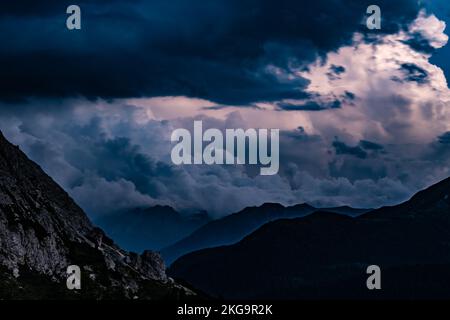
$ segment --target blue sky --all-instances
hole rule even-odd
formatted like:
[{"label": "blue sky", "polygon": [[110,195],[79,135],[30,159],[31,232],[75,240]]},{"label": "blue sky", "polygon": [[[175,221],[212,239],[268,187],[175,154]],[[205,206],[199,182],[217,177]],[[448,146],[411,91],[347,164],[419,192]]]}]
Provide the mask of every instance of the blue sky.
[{"label": "blue sky", "polygon": [[[448,26],[450,22],[450,4],[446,0],[435,1],[429,0],[425,2],[429,8],[429,11],[436,15],[440,19],[446,22]],[[433,56],[430,61],[435,64],[439,65],[444,71],[446,75],[447,79],[449,79],[450,73],[450,46],[447,45],[441,49],[436,52]]]}]

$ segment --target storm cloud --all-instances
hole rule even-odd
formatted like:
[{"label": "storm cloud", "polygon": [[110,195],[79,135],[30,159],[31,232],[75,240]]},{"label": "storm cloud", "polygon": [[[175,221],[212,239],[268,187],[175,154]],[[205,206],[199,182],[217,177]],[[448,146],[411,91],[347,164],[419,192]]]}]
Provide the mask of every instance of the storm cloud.
[{"label": "storm cloud", "polygon": [[[104,1],[79,1],[83,16],[82,31],[65,30],[66,2],[26,1],[20,6],[14,2],[0,3],[1,31],[0,128],[8,139],[17,144],[49,173],[94,218],[122,209],[159,204],[169,205],[184,212],[204,210],[215,216],[225,215],[249,206],[270,202],[289,204],[307,202],[317,206],[375,207],[397,203],[406,199],[418,190],[450,175],[449,167],[450,95],[443,69],[431,62],[432,56],[446,45],[445,23],[410,0],[378,1],[383,17],[382,30],[367,31],[363,18],[368,4],[364,1],[258,1],[254,0],[180,1]],[[206,128],[280,128],[280,172],[274,176],[259,176],[253,166],[174,166],[170,159],[170,133],[177,128],[191,128],[194,120],[202,120]]]},{"label": "storm cloud", "polygon": [[[0,99],[14,102],[28,97],[83,97],[108,99],[123,97],[182,96],[197,97],[224,104],[243,105],[255,102],[303,98],[302,90],[308,83],[299,77],[284,79],[272,71],[274,66],[289,74],[292,70],[304,67],[316,58],[351,42],[354,32],[367,33],[363,20],[368,4],[363,1],[326,1],[223,0],[207,1],[200,0],[148,1],[77,1],[82,11],[82,30],[69,32],[65,27],[67,1],[25,1],[0,3],[1,52],[2,76],[0,82]],[[419,8],[416,0],[380,0],[377,4],[383,7],[383,27],[377,34],[394,33],[408,25],[417,15]]]}]

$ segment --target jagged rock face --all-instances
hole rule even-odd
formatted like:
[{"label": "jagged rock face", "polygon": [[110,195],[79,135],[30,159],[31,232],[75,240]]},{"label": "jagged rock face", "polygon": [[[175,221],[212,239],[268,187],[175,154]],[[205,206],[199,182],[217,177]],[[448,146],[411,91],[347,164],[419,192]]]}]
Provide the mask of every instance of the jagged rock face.
[{"label": "jagged rock face", "polygon": [[[8,292],[16,292],[9,297],[21,299],[22,295],[15,286],[28,288],[33,287],[27,281],[43,283],[66,295],[66,270],[69,265],[79,265],[82,270],[82,280],[87,282],[85,289],[74,294],[93,298],[112,297],[137,298],[161,298],[169,296],[178,296],[191,293],[185,289],[166,277],[164,264],[159,254],[152,252],[146,252],[142,255],[126,252],[114,244],[101,229],[94,227],[80,207],[36,164],[27,158],[17,147],[10,144],[0,132],[0,284],[0,298]],[[23,296],[29,298],[29,294],[23,291]],[[39,288],[35,288],[31,291],[40,292]],[[5,289],[6,284],[12,287]]]}]

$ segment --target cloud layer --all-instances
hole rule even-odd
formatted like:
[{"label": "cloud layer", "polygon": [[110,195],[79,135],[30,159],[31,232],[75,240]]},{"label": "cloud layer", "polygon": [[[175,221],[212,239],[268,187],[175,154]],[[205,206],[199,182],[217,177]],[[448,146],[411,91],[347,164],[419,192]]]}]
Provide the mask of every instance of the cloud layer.
[{"label": "cloud layer", "polygon": [[[179,2],[171,7],[166,2],[116,1],[106,8],[101,1],[79,2],[86,12],[85,28],[81,34],[70,34],[58,27],[66,17],[47,1],[41,1],[41,8],[30,2],[29,11],[10,3],[1,5],[2,30],[12,30],[18,23],[26,30],[36,29],[44,21],[39,40],[30,35],[1,40],[9,45],[0,54],[0,63],[6,67],[0,85],[0,129],[61,184],[91,216],[96,217],[124,208],[165,204],[187,212],[203,209],[218,217],[246,207],[269,202],[288,204],[307,202],[319,206],[350,205],[356,207],[374,207],[401,202],[422,188],[450,175],[448,161],[450,153],[449,91],[443,70],[430,62],[433,53],[446,45],[445,23],[418,7],[415,1],[382,1],[383,27],[381,32],[365,33],[363,19],[366,5],[360,1],[315,1],[304,6],[287,1],[251,1]],[[174,166],[170,160],[170,134],[176,128],[191,128],[195,119],[203,120],[205,128],[280,128],[280,175],[259,177],[254,166]]]},{"label": "cloud layer", "polygon": [[[188,0],[124,1],[76,1],[82,11],[82,30],[70,31],[65,28],[65,2],[21,0],[20,5],[4,0],[0,5],[0,30],[2,76],[0,80],[0,99],[14,101],[28,97],[73,97],[77,96],[111,98],[125,97],[182,96],[198,97],[223,104],[240,104],[303,97],[302,89],[307,83],[299,77],[282,79],[270,71],[270,65],[288,71],[292,66],[301,67],[330,51],[350,42],[355,31],[365,32],[364,19],[367,5],[364,1],[292,0],[220,0],[214,1]],[[415,18],[419,9],[416,0],[379,0],[378,5],[384,7],[382,35],[397,32]]]}]

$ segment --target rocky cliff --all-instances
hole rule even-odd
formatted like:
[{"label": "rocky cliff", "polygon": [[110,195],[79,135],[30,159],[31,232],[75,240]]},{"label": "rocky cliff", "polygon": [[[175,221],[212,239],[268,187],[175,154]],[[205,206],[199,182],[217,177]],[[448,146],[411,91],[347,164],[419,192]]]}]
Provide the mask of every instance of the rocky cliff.
[{"label": "rocky cliff", "polygon": [[[192,292],[173,282],[165,273],[165,266],[158,253],[147,251],[140,255],[122,250],[100,229],[94,226],[79,206],[36,164],[27,158],[19,148],[9,143],[0,132],[0,298],[54,298],[58,299],[69,298],[129,298],[154,299],[173,298],[192,295]],[[78,265],[82,272],[81,280],[82,286],[81,290],[68,290],[66,286],[66,270],[69,265]]]}]

